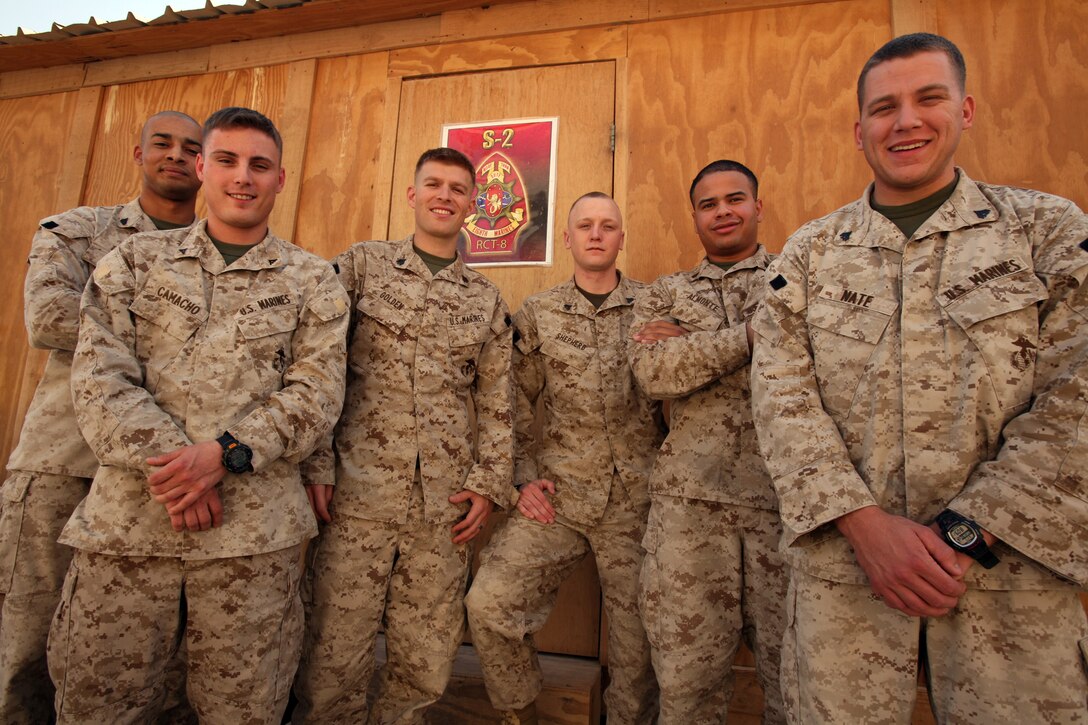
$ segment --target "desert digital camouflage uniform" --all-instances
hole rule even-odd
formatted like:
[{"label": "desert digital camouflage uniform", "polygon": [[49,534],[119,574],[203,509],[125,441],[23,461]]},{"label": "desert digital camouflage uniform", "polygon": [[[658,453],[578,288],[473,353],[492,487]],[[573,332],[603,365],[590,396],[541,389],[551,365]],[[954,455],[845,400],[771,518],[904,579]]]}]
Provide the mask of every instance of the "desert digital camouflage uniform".
[{"label": "desert digital camouflage uniform", "polygon": [[[520,709],[535,700],[541,688],[541,676],[531,636],[545,624],[561,584],[587,553],[595,557],[609,623],[609,684],[604,696],[610,723],[648,723],[655,717],[657,696],[648,643],[638,610],[638,578],[648,506],[647,477],[664,434],[659,406],[638,391],[626,360],[635,298],[644,285],[622,276],[617,286],[596,311],[571,280],[528,299],[514,318],[515,351],[513,365],[517,396],[515,431],[515,484],[544,479],[554,482],[557,491],[550,499],[556,511],[555,523],[543,524],[512,511],[480,558],[482,563],[465,602],[472,634],[492,704],[500,710]],[[543,398],[542,438],[537,444],[532,423],[539,398]]]},{"label": "desert digital camouflage uniform", "polygon": [[53,714],[54,689],[47,670],[45,653],[48,631],[72,553],[69,547],[56,543],[64,524],[88,490],[99,463],[78,430],[73,410],[70,381],[72,356],[78,333],[80,299],[91,271],[101,258],[133,233],[156,230],[153,221],[145,214],[136,199],[124,205],[76,208],[42,220],[32,242],[24,291],[24,313],[29,342],[34,347],[51,351],[24,421],[20,441],[8,460],[9,476],[0,492],[0,723],[48,722]]},{"label": "desert digital camouflage uniform", "polygon": [[[330,264],[270,234],[227,269],[201,222],[190,229],[133,236],[99,262],[82,300],[80,334],[73,365],[73,395],[80,426],[101,462],[90,492],[65,527],[60,541],[77,548],[49,639],[50,671],[56,684],[59,722],[145,722],[160,708],[162,668],[180,636],[179,605],[184,590],[188,614],[184,626],[189,655],[189,698],[202,722],[277,723],[285,705],[303,634],[296,562],[302,542],[314,535],[317,526],[299,477],[298,463],[321,441],[340,413],[343,398],[347,301]],[[225,517],[222,526],[202,532],[174,532],[164,508],[147,491],[147,457],[215,438],[227,429],[253,449],[253,473],[225,476],[219,487]]]},{"label": "desert digital camouflage uniform", "polygon": [[[759,337],[754,355],[753,400],[760,440],[780,501],[787,557],[793,571],[783,652],[783,687],[792,722],[909,722],[915,699],[919,628],[926,630],[931,695],[941,722],[1086,722],[1088,627],[1074,584],[1088,582],[1088,507],[1088,448],[1083,424],[1088,393],[1088,218],[1067,200],[1036,192],[974,182],[961,171],[952,196],[909,239],[869,205],[870,190],[858,201],[799,229],[768,273],[769,289],[754,325]],[[872,592],[850,546],[832,522],[841,515],[872,504],[926,525],[946,506],[976,521],[1000,540],[993,548],[1001,563],[991,570],[972,565],[966,575],[967,592],[948,616],[916,619],[886,607]]]},{"label": "desert digital camouflage uniform", "polygon": [[645,546],[647,553],[641,576],[641,609],[653,650],[653,660],[661,690],[661,723],[724,722],[733,688],[732,667],[742,636],[756,656],[757,672],[765,697],[764,723],[784,720],[778,681],[780,641],[785,624],[783,602],[789,577],[777,548],[780,531],[773,488],[759,452],[752,420],[749,381],[750,356],[745,326],[763,296],[765,270],[772,258],[760,245],[754,254],[724,271],[705,259],[694,269],[659,278],[637,304],[634,330],[653,320],[668,320],[684,327],[690,334],[653,343],[630,345],[631,364],[640,385],[651,397],[671,400],[670,429],[649,481],[652,501]]},{"label": "desert digital camouflage uniform", "polygon": [[[512,409],[510,316],[496,286],[458,259],[433,276],[408,239],[357,243],[334,260],[352,303],[347,397],[336,431],[335,492],[331,511],[334,518],[311,549],[306,640],[296,688],[299,701],[292,722],[421,722],[424,709],[444,692],[464,629],[463,597],[472,548],[452,543],[450,526],[468,510],[450,503],[448,497],[466,488],[504,506],[512,500]],[[387,657],[374,703],[367,702],[367,689],[375,664],[375,638],[384,616]],[[326,482],[319,465],[311,478]],[[470,409],[475,414],[475,442]]]}]

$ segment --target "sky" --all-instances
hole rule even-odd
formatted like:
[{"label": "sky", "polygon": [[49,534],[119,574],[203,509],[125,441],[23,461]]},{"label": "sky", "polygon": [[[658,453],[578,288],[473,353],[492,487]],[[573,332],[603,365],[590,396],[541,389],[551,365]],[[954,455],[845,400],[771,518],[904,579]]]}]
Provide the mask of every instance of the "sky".
[{"label": "sky", "polygon": [[[91,0],[33,0],[29,2],[14,0],[4,0],[0,5],[0,35],[14,35],[20,26],[28,33],[50,31],[53,22],[65,25],[86,23],[92,14],[99,23],[125,19],[130,11],[139,19],[146,21],[161,16],[168,5],[177,11],[203,8],[206,0]],[[238,0],[214,0],[213,5],[231,4],[243,4]]]}]

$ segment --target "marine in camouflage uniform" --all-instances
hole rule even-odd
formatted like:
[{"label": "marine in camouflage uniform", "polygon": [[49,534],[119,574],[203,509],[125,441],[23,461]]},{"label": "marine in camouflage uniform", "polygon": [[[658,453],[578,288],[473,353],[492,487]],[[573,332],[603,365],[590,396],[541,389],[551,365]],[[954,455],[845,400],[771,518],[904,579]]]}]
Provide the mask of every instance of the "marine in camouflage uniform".
[{"label": "marine in camouflage uniform", "polygon": [[[402,241],[358,242],[334,260],[351,301],[348,387],[344,410],[335,434],[335,493],[326,526],[311,551],[306,641],[295,690],[299,701],[292,722],[421,722],[424,710],[444,692],[464,629],[463,597],[472,552],[468,542],[478,534],[494,504],[508,505],[512,494],[511,320],[498,288],[456,256],[456,238],[471,205],[473,167],[459,152],[438,148],[422,156],[408,197],[416,216],[416,233]],[[375,666],[375,640],[383,621],[387,656],[374,702],[368,702],[368,688]],[[313,481],[330,480],[331,458],[311,460]],[[331,491],[315,484],[320,511]]]},{"label": "marine in camouflage uniform", "polygon": [[[188,648],[188,694],[201,723],[278,723],[285,707],[301,644],[302,614],[298,591],[300,546],[316,533],[316,524],[301,482],[298,465],[323,439],[341,411],[344,386],[347,299],[329,263],[272,235],[266,221],[283,182],[278,135],[270,121],[252,110],[231,108],[212,114],[205,126],[205,150],[199,161],[210,217],[190,229],[134,235],[98,263],[82,300],[80,333],[73,364],[73,397],[80,426],[101,462],[91,490],[63,530],[61,541],[76,548],[49,639],[49,666],[57,691],[58,722],[148,722],[162,707],[164,667],[183,637]],[[216,441],[226,430],[250,449],[250,465],[225,468],[223,443]],[[229,264],[211,234],[222,243],[248,247],[241,258]]]},{"label": "marine in camouflage uniform", "polygon": [[[648,643],[638,610],[638,578],[648,506],[647,478],[664,433],[659,406],[638,391],[626,359],[635,299],[644,286],[619,274],[615,262],[623,242],[622,219],[614,200],[597,191],[579,199],[571,208],[564,237],[575,261],[575,278],[528,299],[514,318],[514,375],[517,386],[515,434],[515,482],[522,490],[517,512],[508,517],[482,554],[481,565],[464,604],[491,702],[498,710],[520,710],[534,702],[541,688],[541,674],[531,636],[545,624],[562,582],[586,555],[595,556],[609,625],[608,666],[610,683],[604,694],[609,723],[651,723],[658,703]],[[533,426],[538,401],[542,401],[541,441],[535,440]]]},{"label": "marine in camouflage uniform", "polygon": [[53,717],[54,690],[46,665],[46,640],[72,550],[56,542],[63,526],[88,489],[99,463],[79,432],[73,411],[70,381],[72,356],[78,333],[80,299],[90,273],[102,257],[136,232],[185,226],[195,219],[195,199],[200,186],[194,164],[200,149],[201,130],[197,122],[182,113],[167,111],[148,118],[133,156],[141,171],[141,195],[124,206],[80,207],[42,220],[32,243],[24,289],[25,319],[30,345],[50,352],[24,421],[19,442],[8,461],[9,475],[0,492],[0,723],[48,723]]},{"label": "marine in camouflage uniform", "polygon": [[641,606],[661,690],[661,724],[724,722],[733,689],[733,662],[743,638],[755,655],[757,675],[764,692],[764,723],[784,721],[778,675],[788,573],[777,548],[781,530],[773,488],[758,449],[751,413],[749,321],[763,295],[765,270],[772,258],[758,243],[757,225],[763,211],[754,174],[740,163],[724,160],[711,163],[694,178],[690,193],[696,231],[708,256],[694,269],[659,278],[636,305],[631,364],[639,384],[651,397],[670,400],[670,429],[649,481],[652,503],[644,545],[647,552],[641,575]]},{"label": "marine in camouflage uniform", "polygon": [[[771,269],[764,306],[753,324],[758,335],[752,370],[756,427],[778,493],[792,578],[783,651],[783,687],[791,722],[909,722],[914,708],[920,647],[937,721],[1088,723],[1088,680],[1085,668],[1088,626],[1076,589],[1088,582],[1085,417],[1088,393],[1088,219],[1072,202],[1038,192],[975,182],[953,163],[961,134],[974,120],[974,100],[965,94],[963,57],[945,38],[921,34],[897,38],[873,55],[860,79],[858,139],[876,178],[861,199],[798,230]],[[998,563],[951,548],[934,519],[947,510],[974,522]]]}]

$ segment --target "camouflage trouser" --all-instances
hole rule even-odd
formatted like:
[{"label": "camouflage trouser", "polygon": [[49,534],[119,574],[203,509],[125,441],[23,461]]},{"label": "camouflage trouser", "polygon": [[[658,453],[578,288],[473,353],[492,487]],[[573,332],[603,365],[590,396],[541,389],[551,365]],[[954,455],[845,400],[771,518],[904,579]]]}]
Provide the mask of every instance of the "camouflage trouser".
[{"label": "camouflage trouser", "polygon": [[465,600],[475,648],[481,661],[486,686],[492,705],[498,709],[517,709],[536,699],[541,687],[541,675],[531,635],[543,627],[555,602],[558,588],[585,555],[592,553],[596,560],[609,627],[608,660],[610,684],[604,695],[610,723],[652,723],[657,704],[657,689],[650,660],[649,647],[637,607],[639,570],[642,558],[640,540],[645,529],[646,509],[636,510],[616,475],[603,517],[596,526],[583,526],[558,517],[554,524],[540,524],[513,511],[482,553],[480,568]]},{"label": "camouflage trouser", "polygon": [[777,512],[727,504],[653,494],[647,532],[643,542],[647,552],[641,574],[640,606],[653,652],[653,663],[661,689],[661,724],[724,722],[733,688],[732,667],[742,636],[755,655],[757,675],[765,696],[763,723],[779,723],[785,720],[778,678],[782,632],[785,626],[784,602],[789,572],[777,550],[781,527]]},{"label": "camouflage trouser", "polygon": [[[183,636],[188,648],[188,695],[201,723],[278,725],[286,706],[302,640],[302,609],[298,594],[300,545],[274,552],[251,556],[195,561],[172,558],[110,556],[77,550],[70,566],[49,638],[49,670],[57,689],[58,723],[144,723],[153,721],[165,706],[171,661]],[[183,595],[186,603],[186,621],[179,621]]]},{"label": "camouflage trouser", "polygon": [[[310,581],[306,584],[307,622],[305,643],[295,690],[299,703],[292,716],[292,723],[391,723],[420,723],[427,706],[441,697],[450,677],[454,658],[464,632],[463,598],[472,549],[466,545],[454,545],[449,525],[424,520],[422,490],[418,483],[413,488],[407,521],[404,525],[357,519],[337,513],[311,548]],[[368,706],[367,692],[375,664],[375,640],[384,615],[387,659],[374,703]]]},{"label": "camouflage trouser", "polygon": [[54,689],[46,666],[46,644],[50,626],[73,550],[56,542],[61,530],[77,505],[87,493],[91,479],[49,474],[13,471],[0,489],[0,722],[10,725],[22,723],[48,723],[53,716]]},{"label": "camouflage trouser", "polygon": [[885,606],[866,586],[827,581],[793,570],[787,604],[789,624],[783,644],[782,663],[783,690],[791,723],[910,723],[917,693],[920,634],[925,637],[930,698],[938,723],[991,725],[995,723],[1088,723],[1088,661],[1088,619],[1075,591],[996,591],[968,590],[952,613],[940,618],[913,618]]}]

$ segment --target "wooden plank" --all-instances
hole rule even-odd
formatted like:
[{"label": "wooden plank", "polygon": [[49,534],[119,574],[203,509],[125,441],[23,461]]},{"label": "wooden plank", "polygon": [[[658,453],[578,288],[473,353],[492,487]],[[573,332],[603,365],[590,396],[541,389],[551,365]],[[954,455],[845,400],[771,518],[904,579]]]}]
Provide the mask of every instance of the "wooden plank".
[{"label": "wooden plank", "polygon": [[83,201],[87,171],[89,167],[94,138],[97,127],[103,93],[100,85],[81,89],[77,92],[71,132],[65,147],[63,163],[58,181],[58,187],[56,203],[59,208],[65,209],[77,206]]},{"label": "wooden plank", "polygon": [[52,181],[59,177],[66,160],[66,145],[78,130],[72,127],[78,100],[75,92],[0,100],[0,158],[5,159],[0,174],[0,182],[4,191],[0,196],[0,214],[9,264],[0,265],[0,309],[6,311],[0,317],[0,379],[6,383],[0,387],[0,460],[6,461],[18,438],[24,417],[46,356],[44,351],[30,351],[24,326],[22,292],[31,240],[40,218],[64,210],[57,200],[58,186]]},{"label": "wooden plank", "polygon": [[1088,205],[1088,150],[1085,146],[1084,120],[1088,115],[1088,46],[1084,42],[1084,28],[1088,26],[1088,3],[1072,0],[1050,0],[1042,4],[1026,0],[967,0],[954,4],[942,4],[939,9],[939,32],[955,41],[966,58],[968,90],[977,101],[974,125],[965,133],[956,159],[972,177],[990,182],[1033,188],[1070,198],[1083,209]]},{"label": "wooden plank", "polygon": [[934,33],[938,32],[937,8],[938,0],[890,0],[892,23],[892,36],[898,36],[918,32],[927,32]]},{"label": "wooden plank", "polygon": [[626,198],[629,275],[646,280],[694,265],[704,254],[692,227],[688,187],[697,170],[716,158],[733,158],[749,165],[760,179],[765,214],[759,237],[770,250],[779,250],[789,234],[804,222],[826,213],[859,195],[869,179],[868,169],[852,141],[852,125],[856,118],[855,77],[866,58],[889,37],[890,18],[887,0],[846,0],[839,2],[756,10],[631,26],[627,69],[628,127],[631,133]]},{"label": "wooden plank", "polygon": [[0,74],[0,99],[52,93],[78,89],[83,85],[85,72],[84,64],[74,64],[50,68],[12,71]]},{"label": "wooden plank", "polygon": [[626,54],[627,42],[627,31],[625,26],[577,30],[518,37],[414,47],[390,53],[389,76],[415,76],[556,64],[620,58]]},{"label": "wooden plank", "polygon": [[87,64],[84,85],[105,85],[128,82],[191,75],[205,73],[208,69],[209,48],[199,48],[197,49],[151,54]]},{"label": "wooden plank", "polygon": [[[629,103],[628,94],[628,62],[626,58],[620,58],[615,63],[616,72],[614,132],[613,167],[613,182],[612,195],[621,210],[627,209],[628,193],[630,150]],[[633,241],[639,249],[650,240],[633,240],[626,235],[624,248],[617,258],[617,266],[626,273],[629,250],[629,246]],[[624,217],[624,229],[628,220]]]},{"label": "wooden plank", "polygon": [[405,190],[394,188],[394,176],[397,154],[397,141],[403,85],[400,78],[388,78],[385,98],[385,111],[382,123],[382,138],[385,142],[381,144],[379,151],[375,188],[375,195],[371,228],[371,235],[377,239],[388,238],[390,234],[390,220],[394,203],[403,203]]},{"label": "wooden plank", "polygon": [[385,137],[384,121],[389,104],[386,100],[388,53],[380,53],[320,60],[317,65],[310,134],[307,143],[295,242],[328,259],[357,241],[374,237],[375,208],[381,196],[388,194],[389,177],[378,177],[384,138],[395,138],[395,116],[389,130],[390,136]]},{"label": "wooden plank", "polygon": [[314,98],[316,60],[310,59],[293,63],[288,66],[286,89],[282,109],[277,127],[284,139],[290,139],[290,143],[285,142],[281,164],[285,170],[285,187],[277,197],[270,219],[270,228],[283,239],[294,240],[295,231],[311,117],[311,108]]},{"label": "wooden plank", "polygon": [[536,33],[565,29],[644,21],[648,18],[647,0],[595,0],[589,3],[582,0],[538,0],[531,2],[494,6],[486,5],[480,8],[446,12],[441,17],[442,37],[448,40],[458,40],[508,35],[513,31],[520,33]]},{"label": "wooden plank", "polygon": [[440,32],[440,21],[437,16],[367,26],[347,28],[212,46],[209,70],[216,71],[293,61],[308,58],[318,58],[365,53],[424,44],[434,41]]},{"label": "wooden plank", "polygon": [[[598,725],[601,721],[601,668],[598,663],[579,658],[544,654],[539,657],[544,684],[536,702],[540,722],[558,725]],[[473,725],[486,722],[498,722],[500,715],[491,705],[484,686],[481,665],[472,647],[462,645],[457,654],[450,683],[441,699],[426,711],[425,723],[439,725]]]},{"label": "wooden plank", "polygon": [[774,7],[792,6],[825,2],[829,0],[649,0],[649,9],[648,13],[650,19],[662,19],[677,18]]}]

